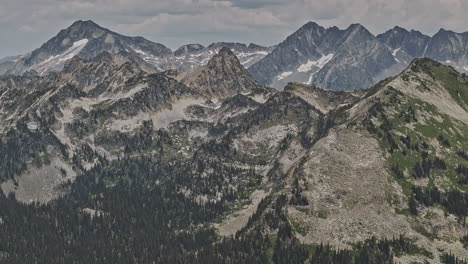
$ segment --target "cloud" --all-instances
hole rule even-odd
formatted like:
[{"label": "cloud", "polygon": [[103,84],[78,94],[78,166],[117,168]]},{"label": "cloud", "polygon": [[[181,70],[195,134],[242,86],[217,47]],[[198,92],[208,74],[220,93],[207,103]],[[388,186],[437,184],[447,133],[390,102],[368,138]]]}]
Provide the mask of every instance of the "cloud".
[{"label": "cloud", "polygon": [[255,9],[262,8],[270,6],[282,6],[287,7],[287,5],[288,1],[278,0],[258,0],[254,1],[248,0],[215,0],[218,1],[228,2],[232,5],[243,9]]},{"label": "cloud", "polygon": [[468,11],[468,0],[333,0],[178,0],[6,0],[2,0],[2,7],[0,11],[0,34],[8,38],[3,38],[0,57],[28,52],[52,37],[59,31],[79,19],[91,19],[103,26],[126,35],[139,35],[174,48],[186,43],[195,43],[208,44],[214,41],[226,41],[253,42],[265,45],[275,45],[308,21],[314,21],[324,26],[336,26],[344,28],[353,23],[361,23],[376,35],[397,25],[410,29],[416,29],[428,34],[432,34],[442,27],[456,31],[468,31],[465,15]]},{"label": "cloud", "polygon": [[23,25],[19,27],[19,30],[25,32],[32,32],[34,31],[33,27],[32,27],[29,25]]}]

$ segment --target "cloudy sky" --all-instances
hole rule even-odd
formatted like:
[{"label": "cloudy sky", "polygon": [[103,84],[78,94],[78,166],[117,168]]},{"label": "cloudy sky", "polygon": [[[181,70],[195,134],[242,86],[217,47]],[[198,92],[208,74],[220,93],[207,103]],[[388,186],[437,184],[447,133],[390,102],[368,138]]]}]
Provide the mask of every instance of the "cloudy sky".
[{"label": "cloudy sky", "polygon": [[466,16],[468,12],[468,0],[462,0],[93,0],[0,0],[0,32],[1,36],[0,57],[24,53],[36,48],[78,19],[85,20],[91,19],[100,25],[122,34],[131,36],[140,35],[174,49],[183,44],[190,43],[200,43],[205,45],[215,41],[235,41],[248,43],[253,42],[264,45],[276,44],[308,21],[314,21],[324,26],[335,25],[343,29],[352,23],[361,23],[373,33],[377,34],[397,25],[410,29],[416,29],[430,35],[434,34],[441,27],[461,32],[468,31]]}]

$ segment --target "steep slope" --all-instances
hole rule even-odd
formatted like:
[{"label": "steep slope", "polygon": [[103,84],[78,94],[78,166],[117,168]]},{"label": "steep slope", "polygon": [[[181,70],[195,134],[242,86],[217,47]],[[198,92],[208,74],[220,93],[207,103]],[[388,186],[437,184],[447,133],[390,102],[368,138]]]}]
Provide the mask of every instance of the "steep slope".
[{"label": "steep slope", "polygon": [[[329,110],[325,120],[320,123],[309,146],[298,152],[294,137],[283,153],[295,156],[295,161],[288,170],[274,174],[281,178],[273,192],[263,200],[252,219],[240,233],[247,234],[257,229],[275,230],[283,220],[288,223],[298,241],[307,244],[329,243],[337,248],[349,250],[350,263],[359,263],[359,247],[367,247],[366,238],[389,238],[402,235],[411,241],[406,249],[390,246],[394,251],[403,250],[395,256],[385,256],[377,263],[424,263],[439,263],[455,256],[462,260],[468,258],[466,239],[467,228],[465,224],[468,200],[466,183],[468,115],[468,78],[449,67],[428,59],[417,59],[400,75],[386,80],[361,94],[353,94],[358,97],[345,105],[338,105],[335,109]],[[313,88],[291,83],[288,90],[301,96],[318,105],[325,100]],[[290,237],[282,242],[290,248],[301,244]],[[302,253],[288,251],[291,257],[299,257]],[[317,252],[311,251],[308,256],[317,257]],[[276,238],[281,240],[281,226]]]},{"label": "steep slope", "polygon": [[242,65],[248,67],[268,54],[273,49],[253,44],[247,45],[239,43],[216,42],[206,47],[199,44],[191,44],[185,45],[173,52],[162,44],[155,43],[140,37],[132,37],[124,36],[102,27],[91,21],[83,21],[79,20],[66,29],[62,30],[54,37],[45,43],[39,48],[25,55],[5,58],[0,61],[0,75],[9,74],[22,74],[29,71],[35,71],[40,75],[60,71],[68,60],[75,56],[90,59],[104,52],[114,54],[125,52],[140,58],[142,62],[160,71],[175,69],[182,72],[190,71],[199,66],[204,65],[223,47],[230,47],[240,60]]},{"label": "steep slope", "polygon": [[282,76],[287,77],[286,74],[280,75],[283,73],[288,73],[292,68],[297,67],[300,62],[305,62],[305,60],[309,58],[317,60],[323,55],[317,50],[318,40],[325,34],[326,30],[322,27],[313,22],[309,22],[303,26],[297,31],[288,37],[285,41],[281,43],[268,55],[263,59],[253,65],[248,71],[259,81],[265,84],[269,84],[273,82],[274,78],[280,79]]},{"label": "steep slope", "polygon": [[[437,263],[441,255],[452,252],[462,258],[467,258],[468,251],[458,243],[467,231],[463,223],[466,216],[467,189],[460,167],[466,166],[466,161],[457,154],[468,147],[465,137],[468,126],[467,97],[467,79],[451,68],[427,59],[417,59],[403,73],[378,85],[353,106],[346,107],[344,114],[348,120],[333,129],[311,149],[310,157],[299,170],[300,177],[305,177],[308,186],[303,194],[314,206],[308,215],[316,213],[318,217],[306,220],[311,229],[303,235],[304,241],[321,237],[332,242],[333,238],[340,237],[340,241],[353,241],[356,236],[386,236],[404,233],[416,240],[418,246],[431,253],[399,259],[404,262],[424,260]],[[297,220],[305,219],[306,214],[292,210],[292,217]],[[320,227],[322,221],[327,227],[327,231]],[[430,191],[434,196],[427,198]]]},{"label": "steep slope", "polygon": [[433,59],[442,63],[450,65],[457,69],[457,71],[462,72],[468,72],[468,32],[462,33],[456,33],[452,31],[442,29],[434,35],[431,39],[426,48],[424,55],[426,57]]},{"label": "steep slope", "polygon": [[350,90],[365,89],[390,76],[395,75],[404,69],[414,58],[426,57],[454,67],[460,72],[467,72],[466,52],[467,46],[466,33],[457,33],[441,29],[438,33],[431,37],[414,30],[409,31],[397,26],[390,30],[375,37],[369,31],[359,24],[350,25],[347,29],[341,30],[336,27],[324,28],[310,21],[288,37],[269,54],[250,67],[249,71],[256,79],[265,84],[281,90],[290,82],[296,82],[313,85],[332,90]]},{"label": "steep slope", "polygon": [[[75,57],[66,63],[62,72],[45,76],[8,76],[0,78],[2,138],[7,144],[3,153],[6,168],[1,175],[2,180],[12,179],[1,189],[18,192],[18,199],[29,201],[37,199],[42,202],[50,200],[60,193],[60,184],[68,180],[72,180],[88,166],[92,166],[94,157],[101,155],[109,157],[113,155],[96,144],[95,137],[101,132],[109,129],[123,130],[136,126],[138,122],[149,119],[155,120],[155,126],[164,126],[175,120],[184,118],[183,107],[170,117],[165,114],[157,115],[166,110],[172,110],[182,102],[185,106],[204,102],[207,98],[162,73],[154,74],[147,73],[132,61],[133,56],[122,53],[115,55],[104,53],[95,58],[88,60]],[[71,158],[83,155],[84,150],[96,152],[83,160],[77,159],[70,167]],[[65,170],[70,177],[61,177],[60,169]],[[25,153],[17,160],[19,153]],[[157,119],[163,115],[163,120]]]},{"label": "steep slope", "polygon": [[54,37],[48,41],[39,48],[17,61],[12,69],[6,73],[20,74],[32,70],[42,74],[54,71],[60,71],[66,62],[75,56],[79,56],[83,58],[92,58],[105,51],[114,54],[124,51],[138,55],[147,54],[157,57],[162,57],[172,54],[172,51],[163,45],[151,42],[141,37],[130,37],[124,36],[101,27],[92,21],[77,21],[67,28],[61,31]]},{"label": "steep slope", "polygon": [[252,78],[245,68],[240,63],[240,62],[233,52],[228,48],[225,47],[220,49],[217,55],[210,59],[207,65],[198,68],[185,76],[182,80],[183,83],[192,88],[197,90],[210,97],[227,97],[244,92],[250,92],[259,89],[264,89],[264,87]]},{"label": "steep slope", "polygon": [[280,44],[267,56],[249,68],[249,72],[262,83],[281,89],[290,81],[312,84],[334,90],[353,90],[367,88],[381,78],[397,73],[399,69],[390,51],[361,25],[352,25],[345,30],[340,30],[335,27],[326,29],[310,21]]},{"label": "steep slope", "polygon": [[425,35],[418,31],[413,30],[409,31],[400,27],[396,26],[390,30],[377,36],[378,39],[392,49],[392,54],[400,60],[406,60],[408,64],[412,59],[412,58],[423,57],[427,45],[431,38]]},{"label": "steep slope", "polygon": [[402,69],[395,59],[386,47],[382,44],[366,29],[361,25],[355,24],[343,31],[341,41],[339,46],[336,50],[332,59],[327,63],[313,76],[312,83],[319,87],[325,87],[334,90],[354,90],[367,88],[380,80],[398,73]]}]

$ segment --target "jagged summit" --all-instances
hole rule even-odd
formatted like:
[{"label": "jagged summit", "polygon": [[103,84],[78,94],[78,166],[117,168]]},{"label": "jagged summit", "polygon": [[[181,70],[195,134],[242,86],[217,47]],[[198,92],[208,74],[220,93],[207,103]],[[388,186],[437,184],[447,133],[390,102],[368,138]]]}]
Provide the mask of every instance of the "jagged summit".
[{"label": "jagged summit", "polygon": [[355,23],[351,24],[348,28],[348,29],[357,30],[364,30],[368,31],[367,30],[362,24],[358,23]]},{"label": "jagged summit", "polygon": [[289,82],[300,82],[334,90],[356,90],[371,86],[377,74],[388,75],[394,72],[384,72],[396,63],[390,51],[375,38],[366,28],[359,24],[353,24],[343,30],[333,27],[325,29],[314,22],[309,22],[288,37],[263,59],[250,67],[249,72],[258,80],[264,84],[281,89]]},{"label": "jagged summit", "polygon": [[232,42],[216,42],[206,47],[200,44],[190,44],[184,45],[174,51],[161,44],[156,43],[139,36],[133,37],[125,36],[103,27],[91,20],[77,20],[68,27],[62,30],[39,48],[23,56],[7,58],[0,60],[0,74],[22,74],[28,71],[36,71],[40,76],[53,72],[59,72],[67,61],[76,56],[84,58],[93,58],[104,52],[115,54],[122,52],[127,52],[139,57],[154,68],[161,72],[170,69],[175,69],[181,72],[188,72],[198,66],[203,65],[223,47],[230,47],[245,67],[250,66],[268,54],[274,48],[255,45],[248,46],[242,43]]},{"label": "jagged summit", "polygon": [[75,29],[79,28],[90,29],[96,28],[95,29],[99,28],[100,29],[105,29],[96,23],[92,20],[77,20],[68,27],[68,29]]},{"label": "jagged summit", "polygon": [[83,58],[93,58],[104,52],[108,52],[112,54],[116,54],[120,52],[128,52],[139,56],[144,59],[147,57],[164,57],[172,54],[172,51],[164,45],[152,42],[141,37],[130,37],[124,36],[102,27],[90,20],[85,21],[79,20],[67,28],[62,30],[54,37],[35,50],[30,54],[19,59],[7,73],[20,74],[29,70],[34,70],[42,75],[47,73],[60,71],[66,62],[75,56],[79,56]]},{"label": "jagged summit", "polygon": [[206,65],[199,68],[188,74],[182,81],[184,83],[188,86],[198,90],[204,94],[211,97],[227,97],[242,92],[250,91],[263,86],[256,82],[242,65],[234,53],[228,47],[222,47],[219,51]]},{"label": "jagged summit", "polygon": [[392,30],[396,32],[408,32],[408,30],[402,27],[398,26],[394,26]]},{"label": "jagged summit", "polygon": [[[220,57],[225,60],[226,59],[233,60],[237,60],[237,62],[239,62],[239,60],[231,49],[227,47],[222,47],[218,52],[208,63],[208,65],[209,65],[216,61],[216,58]],[[238,64],[236,65],[240,65],[240,63],[236,63]]]},{"label": "jagged summit", "polygon": [[302,26],[301,26],[299,30],[310,29],[324,29],[324,28],[315,22],[314,21],[310,21],[308,22]]},{"label": "jagged summit", "polygon": [[416,30],[410,30],[397,26],[381,34],[375,36],[361,24],[355,23],[343,30],[336,27],[325,28],[314,22],[308,22],[281,42],[271,53],[250,67],[249,71],[255,79],[264,84],[281,90],[289,82],[298,82],[334,90],[355,90],[368,88],[384,79],[397,74],[406,68],[413,59],[419,57],[428,57],[452,66],[461,72],[468,72],[468,33],[457,33],[442,29],[432,37],[427,36]]}]

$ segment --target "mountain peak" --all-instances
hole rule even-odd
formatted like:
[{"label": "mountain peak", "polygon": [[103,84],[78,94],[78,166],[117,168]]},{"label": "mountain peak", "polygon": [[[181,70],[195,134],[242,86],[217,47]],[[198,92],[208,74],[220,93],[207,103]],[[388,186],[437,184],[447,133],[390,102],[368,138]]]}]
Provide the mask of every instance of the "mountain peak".
[{"label": "mountain peak", "polygon": [[234,56],[235,58],[235,54],[231,51],[231,49],[227,47],[223,47],[219,50],[218,55],[225,56]]},{"label": "mountain peak", "polygon": [[195,89],[207,96],[218,98],[218,97],[225,98],[241,92],[250,91],[263,86],[253,79],[252,77],[242,65],[234,53],[228,47],[224,47],[219,50],[219,52],[209,60],[208,64],[195,70],[186,76],[182,81],[186,85]]},{"label": "mountain peak", "polygon": [[351,24],[348,28],[348,30],[357,31],[368,31],[362,24],[358,23],[353,23],[355,24]]},{"label": "mountain peak", "polygon": [[211,58],[208,62],[207,67],[210,68],[223,68],[227,66],[227,67],[240,69],[240,68],[244,69],[237,57],[232,51],[230,48],[226,47],[222,47],[216,55]]},{"label": "mountain peak", "polygon": [[92,20],[79,20],[75,21],[72,25],[73,26],[81,25],[85,25],[100,26],[98,25]]},{"label": "mountain peak", "polygon": [[443,28],[438,29],[440,30],[433,36],[438,35],[445,35],[456,34],[460,34],[451,30],[447,30]]},{"label": "mountain peak", "polygon": [[406,30],[406,29],[399,26],[394,26],[394,28],[392,30],[396,32],[408,32],[408,30]]},{"label": "mountain peak", "polygon": [[358,23],[354,23],[356,24],[351,24],[345,31],[346,39],[360,42],[365,40],[369,40],[374,38],[374,35],[370,32],[362,25]]},{"label": "mountain peak", "polygon": [[291,35],[290,36],[296,35],[301,35],[305,33],[309,35],[311,31],[313,35],[314,34],[320,34],[324,32],[325,30],[326,29],[315,22],[309,21],[311,22],[309,22],[305,24],[301,27],[294,33]]},{"label": "mountain peak", "polygon": [[69,27],[66,29],[88,29],[86,30],[93,29],[104,29],[92,20],[77,20]]},{"label": "mountain peak", "polygon": [[388,31],[390,34],[395,35],[405,36],[410,34],[410,32],[404,28],[403,28],[399,26],[395,26],[394,28]]},{"label": "mountain peak", "polygon": [[410,73],[410,74],[414,74],[416,75],[421,73],[425,73],[431,76],[437,75],[441,73],[435,73],[435,69],[444,69],[441,71],[446,72],[451,72],[452,75],[457,75],[456,71],[452,66],[443,64],[430,58],[414,58],[410,63],[406,71]]},{"label": "mountain peak", "polygon": [[315,22],[311,21],[308,22],[301,27],[302,28],[323,28],[320,25]]},{"label": "mountain peak", "polygon": [[[409,69],[414,72],[427,71],[431,65],[444,65],[432,59],[428,58],[414,58],[410,63],[408,69]],[[447,66],[445,67],[449,67],[451,66]]]}]

